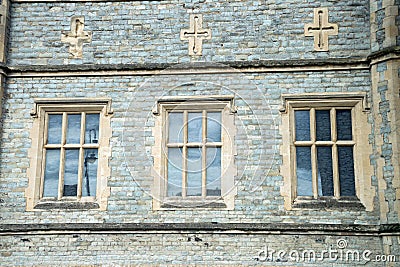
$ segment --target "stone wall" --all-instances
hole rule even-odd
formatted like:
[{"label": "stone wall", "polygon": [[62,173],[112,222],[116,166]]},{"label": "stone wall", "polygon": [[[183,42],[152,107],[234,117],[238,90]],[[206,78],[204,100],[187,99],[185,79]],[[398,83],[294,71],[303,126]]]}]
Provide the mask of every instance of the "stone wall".
[{"label": "stone wall", "polygon": [[[4,223],[14,223],[16,219],[22,222],[82,222],[87,221],[104,222],[169,222],[173,219],[180,222],[209,221],[225,222],[229,221],[242,222],[310,222],[360,223],[367,224],[377,221],[376,212],[331,210],[284,211],[283,206],[283,198],[280,194],[280,187],[284,184],[279,172],[281,161],[279,150],[281,140],[279,130],[280,118],[279,107],[282,103],[280,97],[282,93],[337,92],[347,91],[368,92],[370,84],[368,70],[355,70],[353,71],[340,71],[251,74],[222,74],[217,76],[205,74],[176,76],[177,75],[157,75],[149,77],[114,76],[110,77],[32,78],[9,78],[7,85],[7,94],[4,106],[4,129],[2,141],[3,147],[1,158],[3,188],[2,219]],[[154,118],[151,112],[157,99],[166,95],[217,95],[220,94],[236,94],[235,104],[238,108],[235,124],[238,132],[235,141],[237,148],[236,164],[239,171],[236,181],[238,190],[234,211],[163,211],[153,212],[151,205],[152,167],[151,149],[154,144],[152,129]],[[29,113],[33,107],[33,98],[55,98],[57,97],[108,97],[112,99],[113,116],[111,120],[112,132],[111,145],[112,157],[110,161],[111,173],[108,184],[112,188],[107,212],[83,211],[51,211],[25,212],[24,190],[27,186],[28,180],[26,170],[29,164],[28,153],[31,143],[27,129],[31,129],[32,121]]]},{"label": "stone wall", "polygon": [[[193,1],[174,1],[154,1],[143,2],[137,1],[120,2],[32,3],[16,3],[12,4],[11,39],[8,61],[11,66],[24,65],[110,64],[161,63],[182,63],[191,61],[224,62],[231,61],[264,60],[315,59],[365,57],[369,54],[369,23],[368,0],[348,0],[337,3],[330,1],[245,1],[222,2],[218,1],[204,1],[200,3]],[[304,37],[304,25],[314,21],[314,9],[318,7],[329,7],[329,22],[338,24],[339,30],[338,36],[329,36],[329,52],[314,53],[313,37]],[[188,53],[188,42],[179,40],[180,30],[189,28],[189,13],[199,13],[203,15],[203,28],[212,29],[212,39],[203,41],[203,56],[199,58],[189,58]],[[77,15],[85,16],[84,30],[92,32],[92,42],[83,44],[83,59],[69,59],[68,44],[61,42],[61,32],[70,30],[70,18]]]},{"label": "stone wall", "polygon": [[[79,266],[127,266],[138,265],[223,266],[227,264],[242,266],[247,265],[255,266],[314,266],[318,264],[325,266],[370,266],[385,266],[380,262],[376,262],[376,256],[381,254],[380,239],[372,236],[333,235],[303,234],[292,235],[223,233],[215,234],[197,232],[185,233],[178,233],[165,234],[155,233],[117,233],[109,234],[99,233],[95,234],[77,233],[42,235],[29,234],[21,236],[8,236],[0,240],[2,264],[16,266],[57,266],[75,265],[79,257]],[[25,261],[29,256],[29,262]]]}]

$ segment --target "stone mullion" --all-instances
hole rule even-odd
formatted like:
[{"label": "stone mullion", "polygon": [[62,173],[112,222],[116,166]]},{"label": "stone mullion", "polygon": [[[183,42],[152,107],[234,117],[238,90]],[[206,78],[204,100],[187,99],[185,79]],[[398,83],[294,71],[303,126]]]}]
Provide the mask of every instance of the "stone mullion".
[{"label": "stone mullion", "polygon": [[333,108],[330,110],[331,126],[331,137],[333,142],[332,149],[332,160],[333,176],[334,192],[334,196],[337,198],[341,197],[340,196],[340,183],[338,158],[337,139],[337,129],[336,114],[336,110],[337,109]]},{"label": "stone mullion", "polygon": [[188,112],[186,111],[184,111],[184,124],[183,143],[184,143],[183,148],[183,154],[182,161],[183,159],[182,166],[182,196],[184,199],[187,195],[187,180],[188,176],[187,167],[188,147],[187,149],[188,137]]},{"label": "stone mullion", "polygon": [[206,149],[207,137],[207,111],[203,109],[202,116],[202,197],[206,197],[207,195],[207,175],[206,171],[207,165],[207,153]]},{"label": "stone mullion", "polygon": [[317,157],[316,138],[316,125],[315,108],[310,109],[310,134],[312,144],[311,147],[311,155],[312,175],[312,187],[313,195],[314,199],[318,199],[318,174]]},{"label": "stone mullion", "polygon": [[85,155],[86,151],[83,147],[83,146],[85,142],[85,133],[86,117],[86,113],[82,111],[81,116],[81,126],[80,139],[79,158],[78,176],[77,195],[78,201],[82,196],[83,177],[84,167],[86,167],[84,163],[85,159]]},{"label": "stone mullion", "polygon": [[60,160],[59,179],[58,194],[58,198],[59,200],[63,197],[64,193],[64,179],[65,159],[66,153],[64,147],[66,143],[67,127],[67,113],[65,112],[63,113],[62,126],[62,138],[61,143]]}]

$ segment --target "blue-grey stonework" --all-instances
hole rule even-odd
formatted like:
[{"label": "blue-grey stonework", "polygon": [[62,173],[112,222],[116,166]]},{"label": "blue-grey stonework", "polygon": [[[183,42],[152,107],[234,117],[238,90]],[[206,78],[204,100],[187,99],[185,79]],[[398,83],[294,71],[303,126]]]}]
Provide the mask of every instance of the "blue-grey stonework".
[{"label": "blue-grey stonework", "polygon": [[[283,198],[279,192],[284,180],[279,173],[281,158],[279,151],[281,137],[278,129],[280,122],[279,106],[281,93],[340,92],[345,91],[360,92],[369,92],[370,82],[368,70],[356,70],[352,71],[340,71],[251,74],[193,75],[159,75],[148,77],[115,76],[111,77],[33,78],[8,78],[6,98],[4,106],[1,164],[2,168],[1,179],[7,187],[1,188],[3,202],[1,215],[3,223],[15,223],[17,217],[19,222],[30,223],[65,222],[172,222],[205,222],[209,221],[220,222],[261,222],[348,223],[374,224],[378,222],[377,212],[330,210],[285,211],[283,207]],[[151,171],[152,164],[151,149],[154,144],[152,129],[154,125],[154,117],[151,111],[158,98],[167,95],[219,95],[221,94],[236,94],[236,103],[238,110],[235,123],[237,130],[235,141],[237,148],[236,164],[238,169],[237,185],[238,191],[234,211],[181,210],[152,212],[152,198],[149,193],[153,182]],[[24,190],[28,184],[26,169],[29,165],[28,150],[32,144],[27,130],[32,126],[30,111],[33,107],[33,98],[55,98],[59,97],[108,97],[112,99],[113,116],[111,120],[112,133],[111,144],[112,156],[109,164],[112,172],[108,181],[111,191],[106,212],[90,211],[49,211],[25,212]],[[366,134],[370,133],[371,129],[366,129]]]},{"label": "blue-grey stonework", "polygon": [[[380,254],[380,243],[379,238],[371,236],[356,237],[349,235],[342,236],[316,235],[299,235],[227,234],[182,233],[156,234],[147,235],[127,233],[121,234],[84,234],[44,235],[7,236],[1,239],[2,251],[2,265],[17,266],[62,266],[79,264],[79,266],[113,266],[160,265],[203,266],[226,266],[229,262],[230,266],[288,266],[316,266],[316,262],[322,266],[384,266],[384,263],[368,263],[363,257],[375,260],[375,256]],[[338,242],[342,242],[348,246],[341,249]],[[369,257],[364,257],[366,252]],[[359,260],[353,260],[358,256]]]},{"label": "blue-grey stonework", "polygon": [[372,23],[376,23],[377,27],[376,32],[376,42],[375,42],[371,44],[371,48],[372,52],[375,52],[380,50],[383,49],[383,43],[385,39],[385,30],[383,26],[383,21],[385,17],[385,10],[382,5],[382,0],[376,0],[378,1],[373,1],[377,3],[377,10],[371,10],[371,12],[375,12],[375,21]]},{"label": "blue-grey stonework", "polygon": [[[173,1],[140,1],[88,3],[13,3],[11,10],[12,18],[11,23],[10,48],[7,62],[12,66],[22,65],[111,64],[152,63],[180,63],[192,61],[188,54],[188,42],[180,41],[179,30],[189,28],[189,12],[203,14],[203,28],[209,28],[212,32],[212,38],[203,42],[203,56],[196,60],[215,62],[258,60],[315,59],[362,57],[368,56],[370,47],[370,32],[368,0],[346,0],[339,3],[331,1],[244,1],[206,1],[197,4],[190,1]],[[315,53],[313,37],[304,37],[304,25],[314,21],[314,10],[318,7],[329,7],[329,22],[339,24],[339,35],[329,37],[329,52]],[[83,59],[68,59],[68,44],[61,42],[61,31],[70,31],[70,18],[75,15],[85,16],[85,30],[93,32],[93,41],[89,44],[83,44]]]}]

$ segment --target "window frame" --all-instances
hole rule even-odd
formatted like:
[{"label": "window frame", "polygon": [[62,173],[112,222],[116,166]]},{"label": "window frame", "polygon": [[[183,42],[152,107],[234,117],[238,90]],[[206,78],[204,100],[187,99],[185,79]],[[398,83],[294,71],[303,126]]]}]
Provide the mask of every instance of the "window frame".
[{"label": "window frame", "polygon": [[[82,196],[84,173],[84,167],[85,161],[84,154],[86,150],[95,149],[98,153],[100,146],[99,142],[95,143],[86,143],[85,138],[86,114],[99,114],[99,125],[98,140],[102,138],[100,129],[102,127],[100,118],[101,110],[95,111],[91,107],[88,112],[85,108],[80,111],[69,111],[71,110],[45,112],[43,125],[44,129],[42,152],[42,169],[40,181],[41,184],[40,189],[39,197],[42,201],[61,200],[75,200],[79,201],[83,198],[89,201],[95,202],[95,196]],[[48,150],[60,150],[59,174],[60,172],[58,184],[57,197],[45,197],[44,194],[46,156]],[[64,196],[63,193],[64,189],[63,188],[65,178],[66,160],[66,150],[79,150],[77,186],[77,196]],[[69,115],[77,115],[81,115],[80,136],[80,143],[68,143],[66,139],[67,137],[68,125],[67,121]],[[45,143],[48,142],[49,118],[50,115],[61,115],[62,117],[61,136],[60,143]],[[99,168],[97,168],[96,183],[97,185],[97,177],[99,177]]]},{"label": "window frame", "polygon": [[[206,151],[209,147],[216,148],[220,148],[222,151],[223,144],[222,140],[219,142],[207,142],[206,127],[208,118],[207,115],[210,112],[217,112],[221,113],[221,120],[222,118],[222,109],[212,108],[209,109],[196,106],[189,110],[173,108],[173,110],[166,110],[165,125],[166,138],[163,139],[166,153],[169,148],[182,148],[183,152],[183,157],[187,159],[190,148],[200,148],[202,155],[202,169],[201,174],[202,178],[201,195],[199,198],[205,198],[210,199],[214,197],[207,195],[207,172],[203,165],[206,165]],[[183,138],[182,142],[169,142],[169,113],[182,113],[183,117]],[[202,123],[202,142],[193,142],[189,141],[188,133],[189,123],[189,118],[188,114],[194,112],[201,113]],[[189,168],[187,164],[182,164],[182,198],[186,198],[188,197],[192,198],[197,196],[188,196],[188,173],[186,172]],[[164,160],[164,167],[167,173],[168,169],[168,160]],[[168,188],[166,188],[164,194],[168,195]],[[167,196],[170,200],[175,197]],[[219,198],[214,196],[215,200]],[[221,128],[221,136],[223,132]],[[166,155],[164,159],[168,159]]]},{"label": "window frame", "polygon": [[[234,210],[234,200],[237,190],[233,180],[236,175],[236,168],[234,162],[234,158],[236,154],[236,149],[234,143],[234,139],[236,131],[234,125],[234,113],[236,112],[233,101],[234,96],[214,96],[187,96],[162,97],[157,102],[153,113],[155,116],[155,125],[153,133],[155,138],[155,144],[152,151],[154,161],[153,170],[154,183],[152,192],[153,198],[153,210],[197,209],[205,209]],[[167,196],[167,172],[168,158],[166,154],[168,146],[168,115],[171,110],[183,112],[216,111],[221,112],[221,196],[207,196],[202,194],[202,196]],[[203,184],[202,185],[202,191],[204,191]]]},{"label": "window frame", "polygon": [[[328,93],[320,94],[316,93],[302,94],[283,94],[281,111],[282,119],[281,129],[282,139],[281,152],[283,159],[281,169],[281,173],[284,179],[284,184],[281,188],[281,194],[284,198],[285,202],[284,206],[286,210],[299,209],[344,208],[360,208],[370,211],[373,209],[373,198],[375,194],[375,190],[371,183],[371,179],[373,172],[369,157],[372,153],[372,148],[368,141],[368,135],[364,130],[372,128],[368,123],[368,116],[369,110],[366,93],[363,92],[357,93]],[[309,110],[334,109],[351,109],[352,119],[352,141],[339,141],[339,144],[350,145],[353,147],[353,152],[355,184],[356,197],[350,197],[340,196],[336,188],[340,188],[339,182],[338,173],[334,174],[334,196],[318,196],[318,192],[316,189],[317,177],[314,170],[316,162],[312,163],[313,175],[313,196],[297,196],[296,155],[296,144],[306,144],[310,147],[317,142],[326,143],[332,143],[332,141],[314,141],[312,135],[310,141],[295,141],[295,110],[299,110],[304,109]],[[331,133],[336,130],[336,121],[331,121]],[[316,127],[315,121],[310,121],[310,127]],[[310,118],[316,118],[314,113]],[[317,158],[314,152],[314,161]],[[335,164],[332,158],[332,164]],[[313,134],[310,130],[310,135]]]},{"label": "window frame", "polygon": [[[92,209],[107,210],[107,200],[110,193],[110,189],[107,185],[107,180],[110,175],[110,169],[108,163],[108,159],[110,156],[110,143],[111,131],[110,120],[113,112],[111,108],[111,100],[107,98],[84,99],[82,98],[65,98],[59,99],[39,98],[34,100],[34,108],[31,113],[33,120],[32,128],[30,133],[32,145],[29,151],[30,165],[27,171],[29,182],[28,186],[25,191],[27,202],[26,210],[30,211],[46,209]],[[77,197],[73,196],[62,196],[60,193],[60,182],[57,197],[44,197],[43,192],[45,165],[45,150],[53,146],[61,149],[72,148],[85,148],[96,147],[98,155],[97,177],[96,184],[96,196],[82,196],[78,193]],[[94,146],[90,144],[82,144],[83,140],[78,144],[63,144],[64,140],[59,144],[46,144],[48,125],[48,116],[51,114],[62,114],[63,124],[62,131],[66,132],[65,122],[67,119],[67,114],[81,114],[83,113],[89,114],[94,113],[99,114],[99,124],[98,143]],[[64,138],[66,133],[61,133]],[[79,167],[84,168],[81,163]],[[81,139],[82,137],[82,127],[81,129]],[[83,186],[78,184],[78,188]],[[59,181],[63,179],[60,176]],[[80,158],[79,163],[83,160]]]}]

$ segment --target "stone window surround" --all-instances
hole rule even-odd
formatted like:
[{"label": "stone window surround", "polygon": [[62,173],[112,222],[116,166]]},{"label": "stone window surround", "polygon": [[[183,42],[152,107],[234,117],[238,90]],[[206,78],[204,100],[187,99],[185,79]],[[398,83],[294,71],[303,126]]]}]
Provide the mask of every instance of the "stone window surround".
[{"label": "stone window surround", "polygon": [[[168,96],[160,98],[157,102],[153,113],[155,116],[155,126],[153,130],[153,135],[155,140],[155,144],[152,150],[152,154],[154,163],[152,172],[154,180],[152,191],[153,201],[153,210],[158,210],[207,209],[230,210],[234,210],[234,199],[237,193],[237,188],[234,181],[237,174],[234,158],[236,154],[236,148],[234,143],[236,131],[234,124],[234,113],[236,112],[233,95],[211,95],[209,96]],[[223,142],[221,154],[221,197],[208,197],[204,198],[198,197],[190,197],[183,199],[178,199],[174,197],[166,197],[166,189],[167,181],[164,177],[167,159],[164,151],[166,143],[165,136],[165,128],[164,124],[168,111],[175,108],[183,109],[189,111],[213,109],[220,109],[222,112],[222,138]]]},{"label": "stone window surround", "polygon": [[[30,137],[32,141],[28,154],[30,162],[30,166],[27,170],[28,186],[25,191],[26,201],[26,210],[30,211],[52,209],[90,209],[107,210],[107,201],[110,194],[110,189],[107,185],[107,180],[110,175],[110,169],[108,162],[111,152],[110,144],[111,130],[110,122],[112,113],[111,104],[111,99],[105,98],[39,98],[34,100],[34,107],[31,113],[33,120],[33,124],[30,133]],[[42,160],[45,116],[47,112],[91,112],[93,111],[100,112],[98,163],[97,192],[96,197],[82,197],[80,200],[68,198],[56,201],[45,201],[40,199],[40,194],[43,176],[43,158]]]},{"label": "stone window surround", "polygon": [[[369,211],[373,211],[373,201],[375,194],[375,190],[371,183],[371,179],[373,172],[369,157],[372,153],[372,147],[368,141],[368,134],[364,131],[370,127],[368,123],[368,116],[369,108],[367,100],[367,94],[363,92],[350,93],[341,92],[339,93],[324,93],[282,94],[282,105],[280,109],[282,117],[282,123],[280,128],[282,136],[281,154],[282,158],[281,174],[284,180],[284,184],[281,188],[281,194],[284,198],[284,206],[286,210],[300,209],[305,208],[311,209],[332,208],[360,208]],[[323,197],[316,199],[310,199],[297,197],[296,192],[295,169],[295,153],[293,152],[294,114],[294,108],[319,108],[322,107],[348,107],[353,109],[353,132],[355,144],[354,149],[355,187],[358,200],[342,198],[328,197]]]}]

